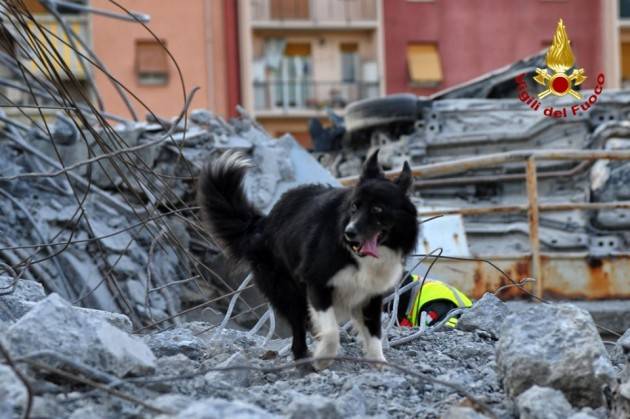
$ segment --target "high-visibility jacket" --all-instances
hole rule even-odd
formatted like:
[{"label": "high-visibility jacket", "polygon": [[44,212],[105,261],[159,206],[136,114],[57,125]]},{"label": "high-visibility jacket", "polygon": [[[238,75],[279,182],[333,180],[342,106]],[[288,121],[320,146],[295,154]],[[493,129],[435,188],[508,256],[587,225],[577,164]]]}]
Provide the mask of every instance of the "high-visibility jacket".
[{"label": "high-visibility jacket", "polygon": [[[406,317],[410,326],[417,326],[420,319],[420,313],[429,303],[441,300],[445,300],[452,303],[458,308],[471,307],[473,302],[463,293],[456,288],[448,284],[439,281],[427,280],[422,287],[416,288],[411,296],[407,310]],[[451,327],[455,327],[458,319],[452,318],[445,324]],[[415,282],[421,278],[417,275],[412,275],[412,281]]]}]

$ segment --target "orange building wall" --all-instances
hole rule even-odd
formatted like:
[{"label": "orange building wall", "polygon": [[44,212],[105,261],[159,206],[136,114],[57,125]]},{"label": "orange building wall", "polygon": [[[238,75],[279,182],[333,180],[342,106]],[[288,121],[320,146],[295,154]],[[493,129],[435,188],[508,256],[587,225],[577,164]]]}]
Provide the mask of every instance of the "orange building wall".
[{"label": "orange building wall", "polygon": [[[169,50],[181,69],[187,94],[195,86],[202,88],[196,94],[190,109],[207,108],[220,115],[227,115],[225,38],[223,27],[223,2],[214,0],[117,0],[129,10],[150,15],[151,20],[147,25],[159,38],[165,40]],[[102,61],[107,64],[109,71],[140,99],[146,103],[157,115],[165,118],[177,115],[182,109],[184,102],[184,93],[175,64],[169,58],[169,83],[163,86],[143,86],[138,83],[135,72],[135,42],[139,39],[152,39],[151,34],[138,23],[118,20],[93,14],[92,24],[93,48]],[[127,117],[129,113],[108,78],[96,70],[95,79],[107,110],[112,113]],[[122,13],[116,6],[106,0],[92,0],[92,6]],[[137,100],[131,99],[140,120],[148,113]]]}]

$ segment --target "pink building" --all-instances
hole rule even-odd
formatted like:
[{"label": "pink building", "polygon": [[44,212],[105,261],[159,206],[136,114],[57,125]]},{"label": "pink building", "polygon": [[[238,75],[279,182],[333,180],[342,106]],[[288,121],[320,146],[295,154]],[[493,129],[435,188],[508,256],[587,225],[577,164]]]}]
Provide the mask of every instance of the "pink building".
[{"label": "pink building", "polygon": [[[147,25],[167,47],[172,57],[167,53],[145,28],[135,22],[127,22],[97,15],[91,15],[92,43],[95,52],[115,76],[158,115],[166,117],[179,114],[184,102],[184,93],[178,70],[172,58],[176,61],[181,71],[187,93],[195,86],[200,86],[190,108],[208,108],[223,116],[231,115],[238,101],[238,54],[236,50],[236,0],[186,0],[184,5],[181,1],[125,0],[122,4],[130,10],[149,15],[151,20]],[[95,71],[95,79],[108,111],[122,115],[128,115],[126,108],[107,76],[101,72]],[[90,4],[94,7],[125,13],[107,0],[93,0]],[[131,100],[140,117],[144,117],[147,112],[137,100]]]}]

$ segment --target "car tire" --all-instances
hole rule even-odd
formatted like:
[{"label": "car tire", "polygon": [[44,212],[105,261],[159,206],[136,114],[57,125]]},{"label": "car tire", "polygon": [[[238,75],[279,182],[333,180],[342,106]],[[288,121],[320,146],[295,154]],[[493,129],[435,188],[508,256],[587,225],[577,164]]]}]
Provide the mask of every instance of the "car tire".
[{"label": "car tire", "polygon": [[418,98],[412,94],[397,94],[379,98],[362,100],[351,104],[346,108],[345,121],[347,132],[351,134],[362,131],[379,127],[413,125],[418,117]]}]

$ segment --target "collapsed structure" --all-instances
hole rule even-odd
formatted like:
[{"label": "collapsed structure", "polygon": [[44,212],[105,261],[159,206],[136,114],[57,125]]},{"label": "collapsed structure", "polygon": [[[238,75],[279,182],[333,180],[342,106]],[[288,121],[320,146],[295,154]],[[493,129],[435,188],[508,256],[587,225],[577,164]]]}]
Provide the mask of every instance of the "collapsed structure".
[{"label": "collapsed structure", "polygon": [[[45,38],[33,37],[37,49],[23,37],[30,31],[28,14],[3,6],[5,41],[10,34],[15,50],[0,52],[4,75],[0,83],[27,95],[26,103],[4,95],[5,108],[21,115],[0,114],[0,416],[108,417],[277,417],[417,416],[436,417],[535,417],[552,405],[560,417],[625,417],[629,411],[627,334],[605,348],[589,315],[573,306],[539,308],[556,322],[541,321],[538,309],[510,315],[510,308],[486,291],[508,282],[482,283],[476,291],[480,301],[460,318],[460,329],[401,329],[384,313],[386,353],[392,365],[383,373],[370,369],[365,360],[348,359],[317,375],[303,375],[287,362],[287,343],[271,309],[249,284],[246,271],[226,263],[198,215],[195,200],[195,178],[201,166],[228,149],[241,150],[252,158],[256,166],[246,185],[250,199],[265,212],[288,187],[314,181],[336,185],[340,183],[289,137],[273,139],[242,111],[241,117],[227,122],[205,110],[187,112],[194,90],[187,96],[180,116],[167,121],[151,113],[145,122],[126,120],[73,97],[58,82],[60,69],[44,59]],[[499,110],[483,102],[432,101],[422,125],[416,117],[375,136],[393,168],[405,155],[417,164],[438,163],[447,157],[445,136],[449,128],[476,130],[467,143],[458,144],[453,134],[453,150],[471,148],[475,138],[487,148],[502,135],[487,113],[502,115],[501,124],[519,114],[524,127],[541,125],[547,134],[568,129],[550,122],[542,123],[506,101]],[[452,179],[419,180],[419,205],[445,207],[442,197],[456,195],[460,201],[492,201],[503,195],[465,187]],[[420,252],[433,251],[446,230],[449,249],[467,252],[466,235],[475,236],[468,219],[464,233],[460,215],[425,223]],[[568,132],[580,147],[588,142],[592,122],[580,120]],[[626,176],[612,163],[607,163],[610,173],[600,179],[602,191],[617,192],[608,182]],[[343,332],[343,346],[351,359],[360,355],[354,336]],[[42,65],[38,75],[22,65],[18,54],[28,54]],[[565,194],[586,199],[587,176]],[[506,165],[505,180],[523,179],[523,174]],[[387,138],[410,124],[414,129],[391,143]],[[550,235],[568,229],[549,222]],[[501,192],[506,196],[523,192],[511,186]],[[527,275],[517,270],[508,274],[518,281]],[[448,279],[439,266],[429,274]],[[563,355],[548,351],[550,339]],[[442,193],[425,194],[424,185]],[[359,167],[349,157],[345,167]],[[495,184],[475,177],[475,184]],[[478,138],[480,132],[492,132],[491,137]],[[496,178],[493,170],[484,176]]]},{"label": "collapsed structure", "polygon": [[[357,102],[349,106],[343,118],[333,118],[334,127],[314,140],[319,145],[318,159],[344,182],[350,182],[358,172],[363,157],[378,146],[384,164],[391,169],[399,169],[405,160],[412,162],[418,177],[414,185],[421,216],[450,215],[454,225],[463,224],[463,228],[435,229],[429,222],[426,243],[417,250],[423,254],[442,246],[445,256],[468,257],[491,261],[513,278],[534,277],[542,284],[541,291],[556,298],[621,299],[630,297],[627,281],[629,265],[630,232],[628,180],[630,176],[630,125],[627,121],[630,104],[630,95],[625,91],[599,91],[592,106],[573,115],[574,99],[547,97],[541,109],[535,110],[518,98],[523,89],[518,80],[529,83],[525,89],[535,96],[536,88],[529,84],[537,68],[544,67],[544,54],[539,54],[429,97],[395,95]],[[450,260],[435,266],[435,275],[476,296],[506,283],[501,274],[486,264]],[[547,109],[568,109],[568,117],[550,117],[543,112]],[[527,159],[533,156],[536,160],[532,178],[528,180]],[[539,269],[533,268],[532,253],[540,252]],[[539,213],[534,227],[530,210],[533,205]],[[531,180],[535,182],[534,195],[527,189]],[[587,100],[595,93],[583,90],[583,97]],[[435,235],[440,231],[443,240],[436,242]],[[532,228],[537,229],[537,240],[533,239]]]}]

